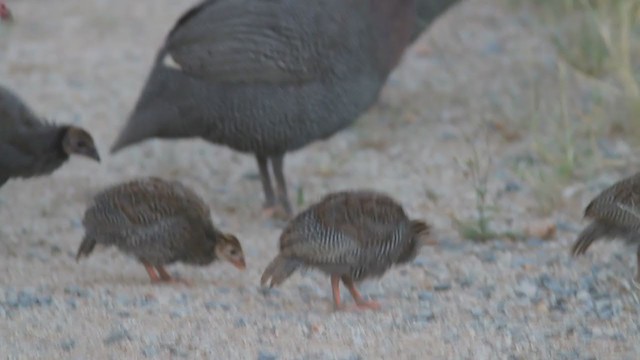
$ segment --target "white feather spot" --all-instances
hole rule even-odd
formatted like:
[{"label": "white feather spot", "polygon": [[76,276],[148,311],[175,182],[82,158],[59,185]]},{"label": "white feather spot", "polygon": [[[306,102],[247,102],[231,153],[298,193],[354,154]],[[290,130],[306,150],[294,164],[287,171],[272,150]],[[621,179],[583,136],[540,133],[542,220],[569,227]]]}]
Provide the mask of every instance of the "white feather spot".
[{"label": "white feather spot", "polygon": [[182,67],[177,63],[171,55],[172,54],[167,54],[164,58],[162,64],[163,62],[163,65],[169,68],[175,69],[179,71],[182,71]]}]

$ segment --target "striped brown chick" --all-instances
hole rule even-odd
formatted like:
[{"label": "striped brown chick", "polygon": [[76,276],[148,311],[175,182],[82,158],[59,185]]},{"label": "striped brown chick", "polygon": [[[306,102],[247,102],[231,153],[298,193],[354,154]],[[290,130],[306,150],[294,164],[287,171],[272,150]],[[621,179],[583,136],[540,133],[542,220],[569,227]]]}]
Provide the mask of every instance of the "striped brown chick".
[{"label": "striped brown chick", "polygon": [[640,287],[640,172],[632,176],[619,181],[603,191],[589,203],[585,210],[584,217],[593,220],[580,234],[572,248],[572,255],[580,255],[586,252],[592,243],[602,238],[611,239],[621,239],[632,245],[638,245],[636,254],[637,258],[637,271],[634,281],[636,285]]},{"label": "striped brown chick", "polygon": [[165,265],[178,262],[194,265],[207,265],[218,259],[226,260],[241,270],[246,267],[242,248],[240,243],[234,235],[222,233],[212,223],[209,208],[196,193],[178,182],[149,177],[134,180],[111,187],[96,196],[93,203],[85,213],[83,221],[85,236],[78,250],[76,259],[90,255],[96,244],[115,246],[124,253],[134,256],[144,265],[152,283],[186,281],[173,279],[165,269]]},{"label": "striped brown chick", "polygon": [[415,258],[430,230],[429,225],[422,221],[409,219],[400,205],[390,197],[373,191],[348,191],[330,194],[295,217],[284,230],[280,238],[280,252],[264,271],[261,280],[262,287],[269,281],[271,287],[281,284],[296,270],[303,267],[314,267],[330,275],[334,301],[336,309],[344,309],[340,295],[339,284],[341,280],[351,294],[358,308],[378,309],[380,305],[373,301],[364,301],[355,284],[367,278],[382,276],[391,266],[409,262]]}]

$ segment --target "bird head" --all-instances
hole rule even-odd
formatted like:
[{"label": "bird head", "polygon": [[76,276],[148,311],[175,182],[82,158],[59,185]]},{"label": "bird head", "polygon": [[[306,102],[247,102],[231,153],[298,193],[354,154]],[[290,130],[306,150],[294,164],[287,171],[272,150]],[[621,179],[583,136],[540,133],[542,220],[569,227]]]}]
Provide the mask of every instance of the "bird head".
[{"label": "bird head", "polygon": [[229,262],[239,269],[243,271],[246,267],[246,263],[244,257],[243,251],[241,245],[239,241],[234,235],[228,234],[222,234],[218,239],[216,244],[215,251],[217,257],[225,260]]},{"label": "bird head", "polygon": [[62,145],[64,152],[68,155],[76,154],[90,158],[100,163],[100,158],[92,137],[88,132],[81,128],[72,126],[69,126],[64,136]]},{"label": "bird head", "polygon": [[13,22],[13,17],[11,12],[6,4],[2,1],[0,1],[0,22],[10,23]]}]

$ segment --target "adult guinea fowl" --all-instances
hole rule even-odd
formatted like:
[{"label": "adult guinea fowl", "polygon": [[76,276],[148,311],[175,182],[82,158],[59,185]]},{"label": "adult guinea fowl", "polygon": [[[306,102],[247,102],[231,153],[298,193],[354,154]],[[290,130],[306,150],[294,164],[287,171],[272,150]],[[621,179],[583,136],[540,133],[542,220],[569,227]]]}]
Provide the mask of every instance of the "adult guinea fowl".
[{"label": "adult guinea fowl", "polygon": [[50,174],[57,169],[74,154],[84,156],[99,162],[100,158],[91,135],[83,129],[75,126],[65,125],[58,125],[46,122],[38,118],[16,95],[6,88],[0,86],[0,187],[11,178],[26,178]]},{"label": "adult guinea fowl", "polygon": [[580,255],[585,253],[594,241],[604,238],[613,239],[617,238],[625,240],[629,244],[638,245],[637,252],[637,272],[634,280],[635,286],[640,287],[640,172],[632,176],[619,181],[603,191],[589,203],[585,210],[585,217],[593,221],[580,233],[572,249],[573,255]]},{"label": "adult guinea fowl", "polygon": [[111,187],[96,196],[92,205],[86,210],[83,221],[85,235],[77,253],[76,259],[90,255],[96,244],[115,246],[124,253],[135,256],[144,266],[152,282],[186,282],[171,277],[163,266],[176,262],[181,262],[194,265],[208,265],[219,258],[228,261],[241,270],[246,267],[241,244],[234,235],[222,233],[212,223],[209,208],[196,193],[178,182],[149,177],[137,179]]},{"label": "adult guinea fowl", "polygon": [[369,277],[382,276],[391,266],[408,262],[414,259],[430,231],[430,227],[423,221],[409,219],[401,206],[391,198],[383,194],[370,191],[351,191],[330,194],[295,217],[284,230],[280,238],[279,255],[268,265],[261,278],[262,287],[269,281],[271,287],[279,285],[289,277],[296,269],[304,267],[314,267],[330,275],[334,301],[336,309],[344,309],[340,297],[339,284],[341,280],[350,292],[358,308],[379,309],[379,303],[364,300],[356,288],[355,283]]},{"label": "adult guinea fowl", "polygon": [[[265,197],[265,211],[280,209],[290,216],[291,210],[283,168],[283,159],[286,152],[299,149],[313,141],[327,138],[348,126],[375,102],[381,88],[405,49],[418,34],[417,18],[424,19],[419,23],[423,28],[459,0],[426,0],[422,1],[410,0],[268,0],[210,0],[199,4],[184,14],[170,32],[159,52],[141,95],[124,128],[112,147],[112,153],[150,138],[180,138],[199,137],[215,144],[224,144],[237,151],[255,154]],[[270,161],[276,184],[274,192],[268,166]]]}]

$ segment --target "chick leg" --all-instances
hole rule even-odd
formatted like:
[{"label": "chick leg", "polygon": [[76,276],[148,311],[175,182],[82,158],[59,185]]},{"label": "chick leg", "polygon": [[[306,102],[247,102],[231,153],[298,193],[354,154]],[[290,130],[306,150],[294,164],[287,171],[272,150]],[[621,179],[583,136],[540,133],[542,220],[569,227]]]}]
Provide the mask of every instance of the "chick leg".
[{"label": "chick leg", "polygon": [[339,275],[332,275],[331,278],[332,291],[333,295],[334,303],[334,308],[337,310],[341,310],[345,307],[341,304],[340,287],[339,289],[340,282],[340,278]]},{"label": "chick leg", "polygon": [[160,276],[161,280],[162,281],[168,283],[178,283],[190,286],[192,284],[186,280],[173,278],[166,270],[163,266],[156,266],[156,268]]},{"label": "chick leg", "polygon": [[279,155],[277,156],[271,157],[272,166],[276,182],[277,188],[277,192],[278,200],[284,211],[287,218],[292,215],[292,210],[289,199],[288,194],[285,177],[283,171],[283,163],[284,155]]},{"label": "chick leg", "polygon": [[342,280],[345,285],[351,294],[356,303],[357,308],[366,309],[378,310],[382,306],[378,302],[374,301],[367,301],[363,299],[360,293],[356,287],[352,278],[348,276],[342,276]]},{"label": "chick leg", "polygon": [[261,181],[265,197],[265,202],[263,206],[263,212],[266,217],[270,217],[275,210],[274,208],[276,203],[275,198],[267,163],[267,157],[259,155],[256,155],[260,176]]},{"label": "chick leg", "polygon": [[151,281],[151,283],[157,283],[161,281],[161,280],[156,272],[156,269],[149,263],[145,261],[141,261],[146,270]]}]

